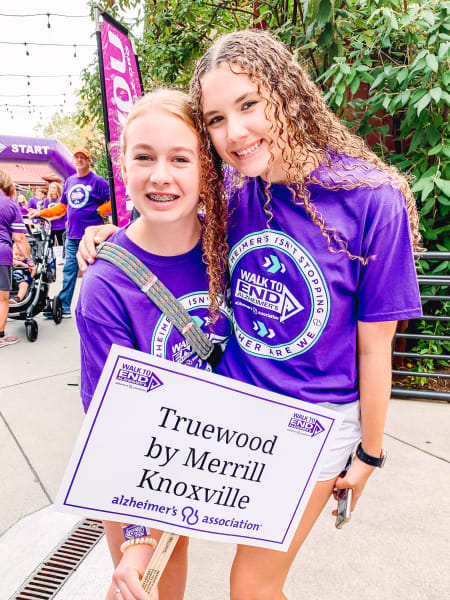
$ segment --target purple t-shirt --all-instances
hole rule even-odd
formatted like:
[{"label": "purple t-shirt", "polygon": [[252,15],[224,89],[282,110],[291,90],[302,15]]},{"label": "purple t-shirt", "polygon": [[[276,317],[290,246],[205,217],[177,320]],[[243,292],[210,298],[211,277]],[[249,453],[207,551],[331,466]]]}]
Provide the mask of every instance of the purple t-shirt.
[{"label": "purple t-shirt", "polygon": [[26,233],[26,228],[21,214],[19,206],[15,201],[0,193],[0,265],[13,265],[12,238],[12,233]]},{"label": "purple t-shirt", "polygon": [[[290,190],[282,184],[272,184],[270,208],[273,214],[269,229],[263,207],[265,199],[257,179],[249,179],[242,188],[231,195],[230,207],[229,262],[235,331],[218,368],[219,373],[312,403],[323,402],[348,403],[358,400],[358,386],[356,334],[358,321],[385,321],[416,318],[422,314],[405,201],[400,192],[386,183],[377,188],[365,186],[350,190],[328,190],[318,184],[310,185],[311,200],[324,218],[326,224],[338,231],[347,242],[351,254],[365,257],[373,256],[366,266],[342,253],[330,253],[325,238],[301,205],[294,204]],[[347,172],[336,163],[334,181],[351,176],[359,180],[370,175],[382,183],[382,172],[368,165]],[[313,175],[320,181],[329,181],[330,171],[322,165]],[[341,161],[349,168],[355,163],[354,159],[341,156]]]},{"label": "purple t-shirt", "polygon": [[[88,408],[112,343],[136,349],[180,363],[203,369],[209,369],[209,364],[194,353],[185,339],[149,298],[119,269],[110,263],[98,259],[87,271],[83,277],[76,313],[77,323],[81,340],[81,393],[84,409]],[[224,307],[219,318],[210,330],[208,324],[208,281],[200,243],[188,253],[176,257],[156,256],[142,250],[127,237],[125,228],[110,237],[110,241],[128,250],[148,267],[168,288],[215,343],[222,343],[231,335],[232,329],[231,313]]]},{"label": "purple t-shirt", "polygon": [[61,202],[68,206],[67,216],[68,218],[68,238],[73,239],[81,239],[87,226],[102,224],[104,219],[97,213],[98,207],[109,200],[109,189],[108,184],[105,179],[90,171],[89,174],[83,177],[79,177],[75,175],[68,177],[64,185]]},{"label": "purple t-shirt", "polygon": [[27,205],[29,209],[36,209],[41,210],[44,206],[44,200],[39,199],[35,197],[31,197],[33,198],[30,198]]},{"label": "purple t-shirt", "polygon": [[[52,220],[51,223],[52,230],[65,230],[67,221],[67,212],[62,218]],[[58,200],[54,200],[46,198],[44,202],[44,209],[52,208],[58,205]]]}]

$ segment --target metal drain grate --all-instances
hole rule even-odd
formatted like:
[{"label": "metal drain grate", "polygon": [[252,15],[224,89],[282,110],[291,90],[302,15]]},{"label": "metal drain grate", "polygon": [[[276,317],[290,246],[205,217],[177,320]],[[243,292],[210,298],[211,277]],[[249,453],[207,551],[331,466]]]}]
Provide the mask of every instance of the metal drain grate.
[{"label": "metal drain grate", "polygon": [[35,570],[9,600],[49,600],[55,597],[57,593],[104,534],[102,522],[94,519],[85,519],[77,524],[68,535]]}]

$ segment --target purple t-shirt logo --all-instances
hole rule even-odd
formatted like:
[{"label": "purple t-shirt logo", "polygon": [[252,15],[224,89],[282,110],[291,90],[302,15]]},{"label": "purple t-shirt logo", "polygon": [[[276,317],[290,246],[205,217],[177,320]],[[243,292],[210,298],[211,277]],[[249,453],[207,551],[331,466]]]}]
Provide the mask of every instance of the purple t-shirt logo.
[{"label": "purple t-shirt logo", "polygon": [[278,360],[285,360],[309,350],[318,340],[329,318],[330,306],[328,286],[319,267],[312,257],[300,243],[282,232],[271,230],[263,230],[251,234],[241,239],[230,251],[229,260],[232,287],[235,299],[234,306],[236,335],[240,346],[247,353],[266,358]]},{"label": "purple t-shirt logo", "polygon": [[116,382],[129,387],[139,388],[143,391],[149,392],[163,385],[163,383],[156,375],[156,374],[149,370],[132,364],[123,364],[116,374]]},{"label": "purple t-shirt logo", "polygon": [[[153,330],[151,341],[151,353],[159,357],[166,358],[175,362],[198,368],[204,368],[210,372],[211,366],[201,359],[194,351],[185,339],[179,339],[179,335],[174,335],[173,325],[166,315],[162,313]],[[189,313],[197,325],[207,330],[210,341],[219,345],[232,335],[232,320],[229,308],[224,305],[221,306],[221,321],[220,326],[215,325],[215,329],[208,330],[209,317],[208,313],[209,299],[207,292],[194,292],[177,299]]]},{"label": "purple t-shirt logo", "polygon": [[68,197],[68,202],[71,207],[75,209],[79,209],[85,206],[89,200],[89,194],[92,189],[91,185],[84,185],[78,183],[69,190]]}]

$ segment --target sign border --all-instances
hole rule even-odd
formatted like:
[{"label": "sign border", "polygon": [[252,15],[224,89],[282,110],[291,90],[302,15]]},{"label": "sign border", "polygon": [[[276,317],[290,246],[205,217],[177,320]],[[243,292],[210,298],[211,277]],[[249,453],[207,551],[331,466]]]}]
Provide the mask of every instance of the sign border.
[{"label": "sign border", "polygon": [[[61,505],[88,511],[127,517],[141,521],[148,521],[162,524],[161,530],[170,530],[173,524],[156,518],[132,515],[128,513],[117,511],[112,511],[73,504],[69,502],[69,497],[81,463],[107,393],[118,363],[122,360],[130,360],[130,356],[124,356],[118,353],[116,358],[94,417],[77,463],[66,494]],[[303,498],[313,473],[322,454],[326,442],[336,422],[336,418],[317,413],[311,410],[309,413],[332,422],[324,438],[319,452],[290,518],[281,540],[274,540],[262,537],[248,536],[242,534],[241,529],[239,534],[220,532],[177,524],[176,528],[217,536],[217,541],[229,541],[228,539],[222,540],[220,538],[232,538],[237,537],[283,545]],[[145,361],[134,358],[132,360],[143,365],[185,377],[245,395],[274,404],[281,405],[294,410],[299,410],[298,406],[293,405],[269,398],[233,387],[233,379],[227,379],[231,385],[223,385],[192,374],[182,373],[176,369],[172,369],[156,364],[152,364],[151,360]],[[238,382],[244,385],[250,385],[243,382]]]}]

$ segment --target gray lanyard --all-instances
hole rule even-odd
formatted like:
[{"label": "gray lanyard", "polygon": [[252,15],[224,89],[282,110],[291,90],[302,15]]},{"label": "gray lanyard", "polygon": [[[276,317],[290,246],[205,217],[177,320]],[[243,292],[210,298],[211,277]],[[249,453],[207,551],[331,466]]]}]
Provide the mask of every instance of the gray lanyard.
[{"label": "gray lanyard", "polygon": [[[215,347],[203,330],[199,327],[181,304],[167,288],[139,259],[123,248],[115,244],[104,242],[98,246],[96,257],[108,261],[123,271],[137,286],[161,311],[184,337],[198,356],[204,360],[212,358]],[[212,365],[217,364],[216,360],[210,361]]]}]

